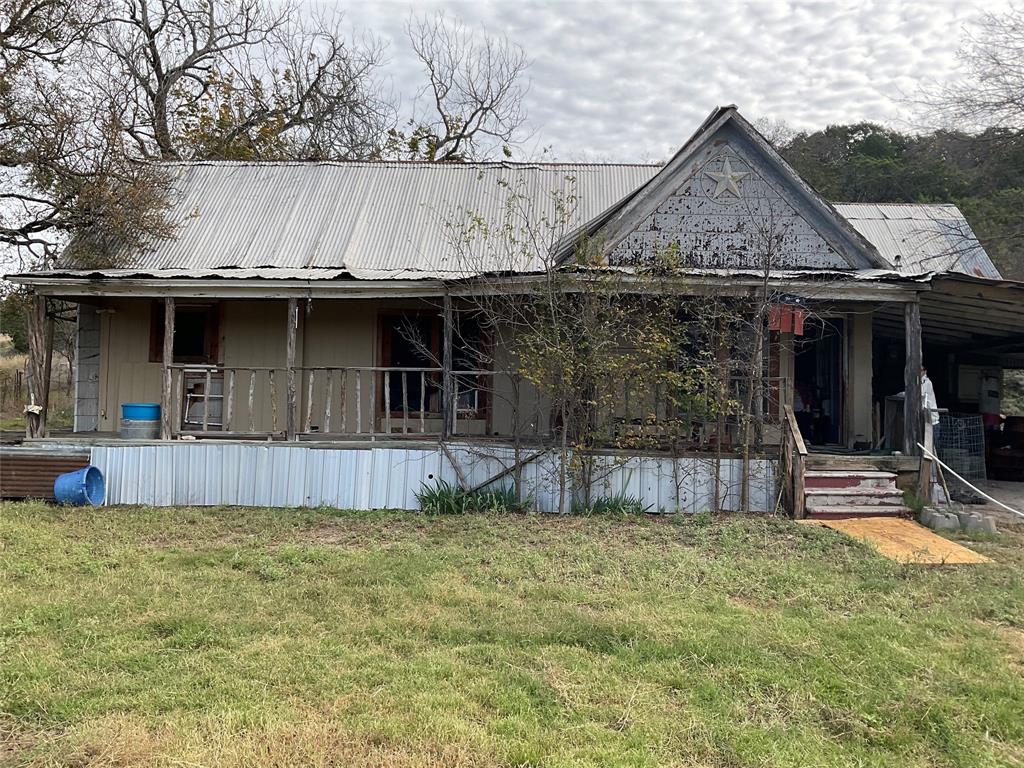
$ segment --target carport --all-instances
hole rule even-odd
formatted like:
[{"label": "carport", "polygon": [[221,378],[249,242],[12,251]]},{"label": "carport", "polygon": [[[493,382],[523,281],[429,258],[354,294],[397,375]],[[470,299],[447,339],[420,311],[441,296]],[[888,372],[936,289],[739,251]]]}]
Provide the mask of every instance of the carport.
[{"label": "carport", "polygon": [[[1024,414],[1008,414],[1004,420],[998,417],[1005,412],[1006,371],[1024,370],[1024,282],[978,277],[959,274],[947,274],[932,279],[919,296],[921,357],[934,386],[939,406],[954,414],[981,414],[985,425],[985,463],[990,475],[1008,480],[1024,480]],[[902,313],[883,305],[873,317],[873,397],[878,411],[884,412],[886,398],[904,389],[903,361],[906,353],[906,320]]]}]

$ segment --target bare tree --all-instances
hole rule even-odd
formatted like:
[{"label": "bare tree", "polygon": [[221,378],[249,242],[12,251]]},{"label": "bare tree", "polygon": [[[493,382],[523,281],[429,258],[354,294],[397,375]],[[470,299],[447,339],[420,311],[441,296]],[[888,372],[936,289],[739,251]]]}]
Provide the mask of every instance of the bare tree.
[{"label": "bare tree", "polygon": [[340,17],[303,16],[295,2],[273,3],[268,0],[111,0],[97,43],[101,61],[109,59],[120,76],[106,87],[128,93],[130,118],[124,126],[143,156],[167,159],[190,158],[366,158],[380,152],[380,143],[392,123],[390,106],[378,95],[375,74],[382,53],[379,45],[368,39],[357,45],[345,42]]},{"label": "bare tree", "polygon": [[975,30],[968,29],[965,34],[965,41],[958,54],[965,71],[964,76],[936,86],[923,99],[932,116],[958,129],[992,127],[1020,130],[1024,128],[1024,8],[1013,7],[1007,12],[985,14]]},{"label": "bare tree", "polygon": [[449,22],[441,13],[431,18],[413,18],[406,27],[415,55],[423,65],[429,81],[418,96],[421,112],[411,120],[409,136],[396,132],[397,145],[410,158],[444,162],[486,159],[499,149],[506,158],[511,156],[511,147],[521,139],[520,134],[526,119],[523,104],[529,86],[524,81],[529,62],[522,48],[506,38],[487,34],[477,35],[456,22]]},{"label": "bare tree", "polygon": [[22,268],[49,265],[69,238],[76,237],[76,259],[92,264],[102,260],[113,244],[129,245],[143,237],[166,233],[162,216],[163,190],[160,171],[134,163],[122,133],[120,104],[87,87],[81,65],[83,52],[98,17],[94,6],[63,0],[28,3],[23,0],[3,0],[0,54],[4,65],[0,75],[0,242],[17,248]]}]

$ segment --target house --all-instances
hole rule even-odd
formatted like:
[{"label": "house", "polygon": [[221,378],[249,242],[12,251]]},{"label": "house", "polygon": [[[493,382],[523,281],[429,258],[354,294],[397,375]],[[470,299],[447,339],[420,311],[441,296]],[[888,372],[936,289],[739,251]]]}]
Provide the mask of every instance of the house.
[{"label": "house", "polygon": [[[760,474],[722,462],[723,430],[715,436],[714,484],[741,471],[742,491],[715,492],[716,507],[774,508],[779,467],[792,506],[794,449],[844,453],[889,447],[913,458],[922,435],[917,371],[926,362],[941,406],[977,412],[981,379],[1024,364],[1024,285],[1003,280],[955,206],[829,203],[808,186],[731,105],[716,109],[666,165],[190,162],[172,165],[174,237],[116,257],[117,269],[78,269],[71,262],[53,270],[9,276],[41,295],[79,304],[74,436],[50,437],[49,442],[83,441],[108,475],[112,501],[410,506],[419,483],[444,476],[473,486],[508,471],[512,441],[543,445],[555,427],[541,390],[509,395],[514,363],[480,369],[470,349],[480,331],[454,326],[458,305],[485,289],[513,294],[563,264],[580,241],[597,244],[603,266],[624,276],[658,250],[674,248],[683,257],[683,292],[741,297],[766,289],[773,298],[766,368],[770,374],[758,415],[766,425],[756,458]],[[665,493],[661,458],[654,455],[624,462],[613,486],[634,487],[657,508],[709,506],[704,474]],[[463,237],[463,226],[499,234],[511,210],[545,226],[533,249],[491,249]],[[161,403],[160,439],[120,439],[122,403]],[[883,424],[888,397],[907,391],[904,414]],[[710,443],[696,440],[690,455],[670,459],[703,461]],[[770,260],[757,242],[771,228]],[[479,458],[473,466],[449,467],[471,453]],[[795,417],[809,410],[810,390],[817,405],[813,419]]]}]

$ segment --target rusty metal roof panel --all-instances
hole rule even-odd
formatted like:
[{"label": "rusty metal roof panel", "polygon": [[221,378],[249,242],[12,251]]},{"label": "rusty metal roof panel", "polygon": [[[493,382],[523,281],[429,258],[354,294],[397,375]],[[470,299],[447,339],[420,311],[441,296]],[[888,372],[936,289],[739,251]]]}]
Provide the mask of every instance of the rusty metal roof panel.
[{"label": "rusty metal roof panel", "polygon": [[957,272],[981,277],[1000,278],[1000,274],[980,243],[963,215],[953,204],[837,203],[833,206],[866,238],[873,243],[885,259],[901,273],[908,275],[930,273]]}]

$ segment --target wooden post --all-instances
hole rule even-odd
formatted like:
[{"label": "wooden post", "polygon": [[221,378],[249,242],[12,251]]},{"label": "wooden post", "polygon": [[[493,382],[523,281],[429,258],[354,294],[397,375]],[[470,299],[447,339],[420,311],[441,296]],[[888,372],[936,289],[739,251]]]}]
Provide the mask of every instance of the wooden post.
[{"label": "wooden post", "polygon": [[251,433],[255,432],[254,400],[255,390],[256,372],[254,369],[250,371],[249,387],[248,402],[248,418],[249,432]]},{"label": "wooden post", "polygon": [[286,439],[290,441],[296,439],[297,425],[297,395],[295,371],[296,342],[298,323],[298,300],[290,297],[288,301],[286,340]]},{"label": "wooden post", "polygon": [[276,380],[275,375],[275,371],[272,367],[268,372],[268,378],[270,394],[272,415],[271,424],[271,431],[276,434],[278,430],[279,421],[278,416],[278,397]]},{"label": "wooden post", "polygon": [[235,369],[226,370],[227,376],[227,386],[226,401],[222,413],[222,431],[232,431],[231,425],[233,414],[235,391]]},{"label": "wooden post", "polygon": [[452,370],[452,349],[453,315],[451,298],[449,294],[445,293],[443,301],[443,333],[442,368],[442,439],[449,439],[454,429],[453,416],[455,406]]},{"label": "wooden post", "polygon": [[26,437],[43,437],[46,433],[50,372],[52,361],[53,323],[47,312],[47,302],[44,296],[34,295],[28,314],[28,332],[29,352],[27,370],[29,397],[29,406],[26,410]]},{"label": "wooden post", "polygon": [[356,434],[362,434],[362,407],[361,396],[362,369],[356,369],[355,393],[356,417]]},{"label": "wooden post", "polygon": [[408,397],[407,374],[406,370],[401,372],[402,392],[402,430],[403,434],[408,433]]},{"label": "wooden post", "polygon": [[333,385],[336,372],[332,370],[326,370],[326,388],[325,403],[324,422],[322,426],[322,432],[326,433],[330,433],[331,429],[332,405],[333,393]]},{"label": "wooden post", "polygon": [[923,439],[922,430],[921,372],[922,361],[920,306],[916,298],[913,302],[907,302],[904,306],[905,334],[904,407],[904,436],[903,451],[905,455],[921,455],[917,445]]},{"label": "wooden post", "polygon": [[47,311],[46,299],[43,299],[43,311],[45,332],[44,349],[44,362],[42,371],[41,394],[41,402],[42,408],[40,416],[40,428],[43,436],[48,436],[48,411],[52,370],[52,363],[54,339],[54,321]]},{"label": "wooden post", "polygon": [[162,354],[162,367],[163,379],[161,413],[161,439],[168,440],[172,438],[174,427],[172,423],[172,411],[176,410],[173,395],[172,365],[173,361],[173,347],[175,327],[175,299],[167,296],[164,300],[164,332]]},{"label": "wooden post", "polygon": [[312,417],[315,376],[315,369],[310,368],[308,371],[308,377],[306,403],[305,416],[303,430],[304,433],[310,433],[312,429]]}]

